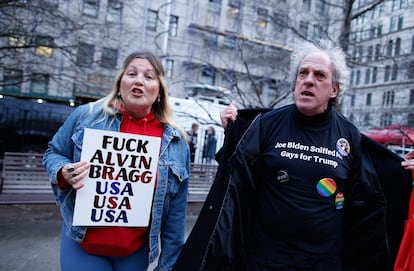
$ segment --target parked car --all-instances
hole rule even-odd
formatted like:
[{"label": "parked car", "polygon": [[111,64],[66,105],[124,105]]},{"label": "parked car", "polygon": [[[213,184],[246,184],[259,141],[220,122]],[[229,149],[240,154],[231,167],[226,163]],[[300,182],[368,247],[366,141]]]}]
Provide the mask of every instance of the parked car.
[{"label": "parked car", "polygon": [[0,98],[0,156],[2,157],[5,152],[37,152],[41,153],[46,150],[47,144],[64,121],[74,108],[63,104],[53,103],[39,103],[31,100],[8,97]]}]

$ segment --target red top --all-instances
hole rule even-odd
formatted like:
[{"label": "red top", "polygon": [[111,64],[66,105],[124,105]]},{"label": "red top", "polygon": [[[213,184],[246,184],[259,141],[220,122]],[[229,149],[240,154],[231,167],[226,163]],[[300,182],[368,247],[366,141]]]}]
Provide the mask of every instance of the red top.
[{"label": "red top", "polygon": [[[92,254],[108,256],[127,256],[136,251],[145,243],[148,237],[148,227],[101,226],[99,227],[88,227],[85,238],[81,244],[81,245],[88,253]],[[129,115],[127,111],[121,110],[123,117],[120,128],[120,132],[123,132],[151,136],[162,137],[163,131],[163,125],[157,120],[152,112],[143,118],[138,120]]]}]

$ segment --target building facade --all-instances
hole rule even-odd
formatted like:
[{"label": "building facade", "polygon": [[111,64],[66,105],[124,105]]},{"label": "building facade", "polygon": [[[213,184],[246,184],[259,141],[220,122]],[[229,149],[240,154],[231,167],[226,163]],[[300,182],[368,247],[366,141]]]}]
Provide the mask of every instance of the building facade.
[{"label": "building facade", "polygon": [[[325,15],[331,11],[324,1],[299,0],[293,1],[284,0],[275,2],[270,0],[248,1],[222,0],[201,0],[195,1],[177,0],[131,1],[109,0],[41,0],[37,1],[13,1],[0,5],[1,16],[0,21],[4,32],[0,41],[3,66],[0,72],[0,85],[2,94],[79,104],[102,97],[111,91],[114,79],[126,55],[137,50],[150,50],[160,55],[164,63],[170,94],[177,97],[202,97],[212,101],[226,104],[231,100],[235,100],[245,107],[273,107],[290,101],[290,91],[287,80],[291,55],[299,39],[312,39],[327,36],[329,23]],[[307,14],[306,22],[300,14]]]},{"label": "building facade", "polygon": [[[291,102],[291,88],[288,76],[290,61],[301,41],[327,38],[337,41],[343,25],[345,6],[331,5],[322,0],[243,0],[155,0],[151,1],[137,0],[41,0],[37,1],[21,0],[0,4],[1,37],[0,42],[0,95],[40,99],[74,105],[80,104],[103,97],[112,90],[115,78],[124,58],[130,53],[137,50],[150,50],[160,55],[164,64],[170,95],[175,97],[204,100],[224,105],[235,100],[240,107],[276,107]],[[374,1],[370,0],[353,1],[348,46],[348,62],[352,69],[350,88],[344,97],[341,109],[361,130],[392,124],[414,125],[414,43],[414,4],[409,0]]]},{"label": "building facade", "polygon": [[350,89],[344,98],[343,105],[344,114],[362,130],[368,130],[374,127],[382,127],[394,124],[414,127],[414,16],[414,2],[407,0],[393,0],[375,4],[377,1],[358,0],[352,11],[355,18],[351,21],[352,33],[349,44],[349,53],[352,71],[350,82]]}]

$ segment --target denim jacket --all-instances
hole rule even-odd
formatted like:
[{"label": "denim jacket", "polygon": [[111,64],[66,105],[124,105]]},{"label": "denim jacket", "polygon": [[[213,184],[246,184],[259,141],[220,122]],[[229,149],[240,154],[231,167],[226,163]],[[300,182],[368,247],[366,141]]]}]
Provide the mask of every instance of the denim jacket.
[{"label": "denim jacket", "polygon": [[[150,230],[149,235],[149,245],[150,249],[149,258],[150,263],[159,257],[156,270],[171,270],[180,252],[184,242],[188,186],[190,169],[189,149],[185,139],[178,130],[165,124],[161,144],[158,169],[158,179],[152,205]],[[49,143],[43,159],[43,163],[50,177],[51,184],[67,230],[66,235],[80,243],[84,239],[87,227],[79,226],[72,226],[73,214],[76,190],[71,187],[66,189],[60,189],[57,184],[57,179],[59,171],[65,164],[79,161],[81,156],[84,128],[88,128],[115,131],[119,131],[122,115],[118,112],[114,116],[103,113],[103,104],[99,102],[80,106],[75,109],[57,132]]]}]

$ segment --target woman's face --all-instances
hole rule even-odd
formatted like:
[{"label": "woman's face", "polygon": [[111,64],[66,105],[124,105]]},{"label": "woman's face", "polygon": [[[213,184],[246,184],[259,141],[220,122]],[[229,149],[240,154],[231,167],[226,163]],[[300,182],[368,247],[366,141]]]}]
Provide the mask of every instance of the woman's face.
[{"label": "woman's face", "polygon": [[157,99],[160,94],[160,83],[155,69],[147,59],[135,58],[127,66],[124,73],[121,78],[120,87],[120,94],[126,110],[133,116],[137,118],[141,118],[150,113],[153,104]]}]

